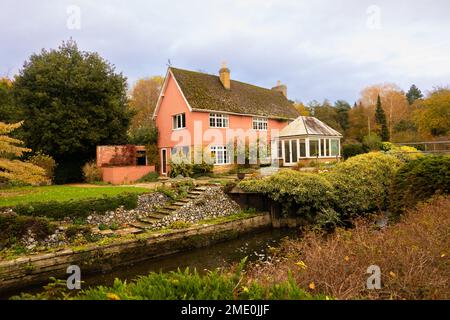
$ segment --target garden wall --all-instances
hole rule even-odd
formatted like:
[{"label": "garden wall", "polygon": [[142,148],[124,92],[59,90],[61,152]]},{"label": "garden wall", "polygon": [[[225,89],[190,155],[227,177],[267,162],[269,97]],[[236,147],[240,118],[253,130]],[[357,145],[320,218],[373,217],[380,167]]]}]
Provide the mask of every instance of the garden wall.
[{"label": "garden wall", "polygon": [[144,238],[129,239],[107,245],[90,245],[77,249],[67,249],[58,252],[28,256],[8,261],[0,261],[0,293],[23,288],[34,284],[47,283],[50,277],[67,278],[66,270],[69,265],[76,265],[80,266],[82,274],[87,274],[109,270],[116,267],[133,263],[160,256],[172,254],[183,250],[204,247],[220,242],[236,238],[243,234],[269,228],[271,223],[269,214],[261,214],[254,217],[205,226],[198,226],[163,234],[151,234]]},{"label": "garden wall", "polygon": [[147,174],[151,172],[155,172],[155,165],[150,165],[148,166],[131,166],[109,167],[104,167],[100,168],[102,172],[102,180],[109,183],[114,184],[126,184],[134,182],[138,180]]}]

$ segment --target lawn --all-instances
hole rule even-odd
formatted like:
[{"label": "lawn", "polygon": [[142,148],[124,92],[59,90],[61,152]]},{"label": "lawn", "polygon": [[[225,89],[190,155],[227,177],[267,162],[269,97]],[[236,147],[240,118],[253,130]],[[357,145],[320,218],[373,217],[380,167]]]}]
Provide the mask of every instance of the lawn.
[{"label": "lawn", "polygon": [[141,194],[149,191],[148,189],[144,188],[125,186],[108,186],[90,187],[59,185],[49,186],[33,187],[29,186],[4,189],[0,189],[0,207],[5,207],[12,206],[23,203],[33,202],[60,201],[64,201],[91,198],[99,198],[105,196],[112,196],[123,193],[136,193]]}]

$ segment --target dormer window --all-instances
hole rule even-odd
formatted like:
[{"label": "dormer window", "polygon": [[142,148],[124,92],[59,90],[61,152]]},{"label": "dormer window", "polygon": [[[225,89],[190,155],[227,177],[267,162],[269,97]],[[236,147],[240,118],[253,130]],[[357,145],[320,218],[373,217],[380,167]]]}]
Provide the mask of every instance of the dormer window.
[{"label": "dormer window", "polygon": [[227,128],[228,126],[228,116],[227,114],[211,113],[210,114],[210,127],[213,128]]},{"label": "dormer window", "polygon": [[266,118],[257,117],[253,117],[253,129],[256,130],[267,131],[268,127],[268,119]]},{"label": "dormer window", "polygon": [[186,122],[185,113],[180,113],[182,114],[177,114],[172,116],[173,128],[174,130],[179,129],[185,128],[186,126]]}]

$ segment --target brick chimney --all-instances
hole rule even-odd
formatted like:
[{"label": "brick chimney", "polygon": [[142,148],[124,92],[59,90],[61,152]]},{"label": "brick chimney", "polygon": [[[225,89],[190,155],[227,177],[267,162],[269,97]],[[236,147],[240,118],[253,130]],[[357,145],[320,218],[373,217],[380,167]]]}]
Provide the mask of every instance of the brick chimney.
[{"label": "brick chimney", "polygon": [[230,70],[226,67],[226,63],[224,62],[222,63],[222,67],[219,71],[219,74],[220,80],[222,84],[225,89],[230,90]]},{"label": "brick chimney", "polygon": [[287,86],[283,84],[282,85],[280,80],[278,80],[277,83],[277,85],[271,89],[279,92],[281,92],[287,99]]}]

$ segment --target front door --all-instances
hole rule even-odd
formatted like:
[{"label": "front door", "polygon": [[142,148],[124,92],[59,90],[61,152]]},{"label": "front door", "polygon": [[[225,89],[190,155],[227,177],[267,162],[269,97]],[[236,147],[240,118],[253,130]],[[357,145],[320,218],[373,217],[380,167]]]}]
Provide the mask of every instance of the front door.
[{"label": "front door", "polygon": [[161,149],[161,171],[162,175],[167,175],[167,149]]}]

